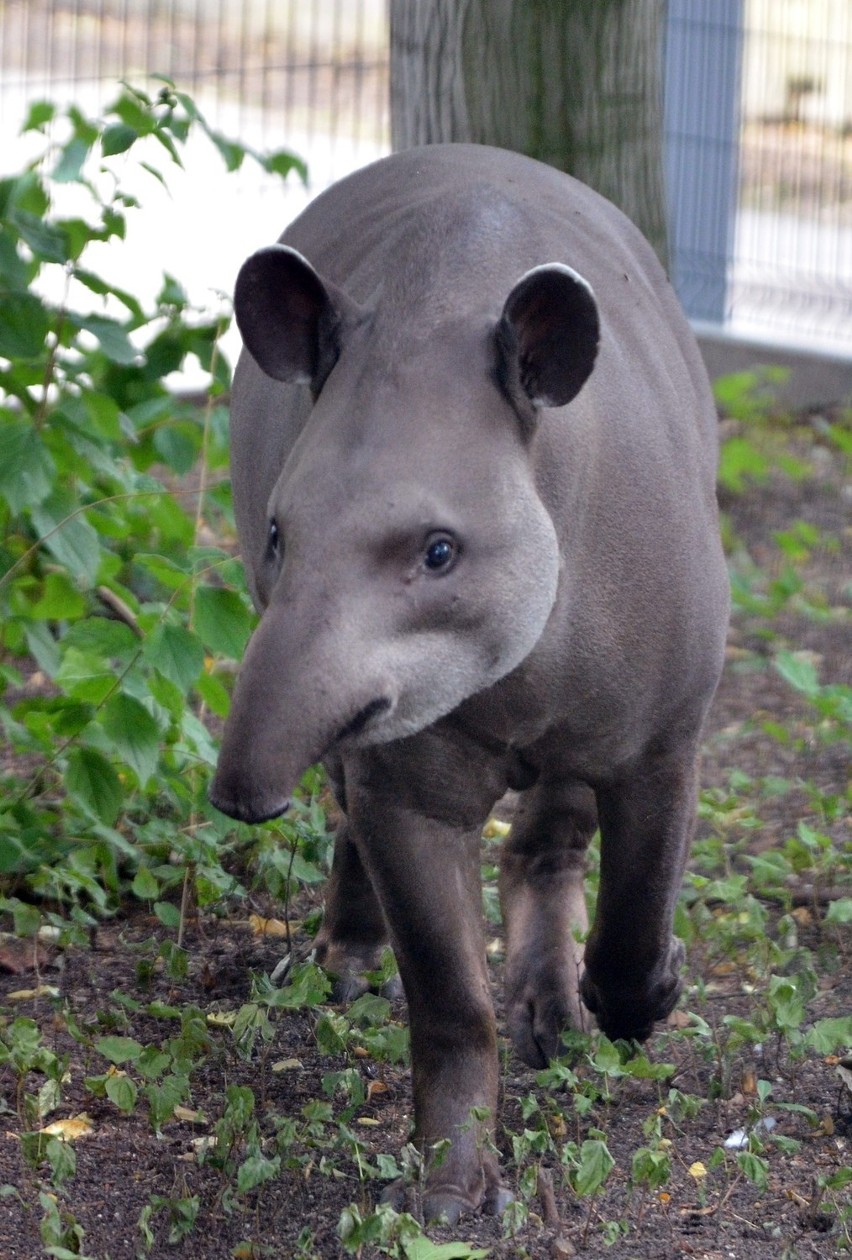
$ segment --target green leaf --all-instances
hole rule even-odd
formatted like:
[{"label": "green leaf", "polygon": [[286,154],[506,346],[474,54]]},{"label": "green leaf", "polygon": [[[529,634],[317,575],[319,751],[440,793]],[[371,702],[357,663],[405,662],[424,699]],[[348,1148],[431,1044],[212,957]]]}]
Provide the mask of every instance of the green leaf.
[{"label": "green leaf", "polygon": [[[41,503],[49,496],[54,484],[56,469],[54,462],[39,436],[27,420],[11,419],[0,424],[0,493],[6,500],[11,511],[16,514]],[[2,301],[0,301],[0,320],[2,320]]]},{"label": "green leaf", "polygon": [[45,1154],[51,1167],[53,1184],[58,1187],[76,1174],[76,1154],[71,1143],[52,1137],[48,1140],[45,1150]]},{"label": "green leaf", "polygon": [[63,646],[62,662],[54,675],[55,682],[70,697],[93,704],[101,704],[116,687],[116,675],[110,663],[95,653],[82,651],[72,645],[67,647]]},{"label": "green leaf", "polygon": [[131,886],[132,893],[141,900],[152,901],[160,894],[160,883],[147,867],[140,866],[135,876]]},{"label": "green leaf", "polygon": [[106,826],[111,826],[119,814],[123,801],[123,791],[114,769],[107,759],[94,749],[79,747],[72,750],[69,756],[65,782],[68,792],[101,820]]},{"label": "green leaf", "polygon": [[240,659],[251,634],[254,622],[254,618],[239,595],[235,591],[207,586],[200,586],[196,592],[194,626],[203,643],[210,651],[220,653],[233,659]]},{"label": "green leaf", "polygon": [[116,752],[134,771],[143,789],[156,770],[159,754],[161,732],[156,720],[139,700],[122,693],[117,693],[110,698],[103,711],[102,722],[104,730],[114,744]]},{"label": "green leaf", "polygon": [[54,556],[83,586],[90,587],[95,584],[101,560],[101,544],[98,534],[82,513],[75,512],[76,505],[73,495],[65,491],[55,490],[49,497],[33,508],[31,514],[34,526],[40,533],[42,543]]},{"label": "green leaf", "polygon": [[575,1171],[572,1180],[575,1191],[581,1197],[594,1194],[604,1183],[615,1165],[615,1161],[609,1151],[604,1141],[597,1139],[588,1139],[583,1142],[580,1152],[579,1165]]},{"label": "green leaf", "polygon": [[806,1034],[804,1040],[806,1044],[821,1054],[832,1054],[839,1048],[852,1047],[852,1015],[826,1018],[816,1021],[813,1026]]},{"label": "green leaf", "polygon": [[50,316],[41,299],[32,293],[9,292],[0,294],[0,356],[10,360],[21,359],[39,359],[44,352],[46,339],[51,325]]},{"label": "green leaf", "polygon": [[100,1037],[95,1042],[95,1049],[112,1063],[117,1066],[128,1062],[135,1062],[143,1052],[144,1046],[134,1038],[115,1035]]},{"label": "green leaf", "polygon": [[70,580],[66,572],[54,572],[46,574],[42,595],[30,610],[32,617],[54,621],[70,620],[81,617],[86,609],[86,603],[79,591]]},{"label": "green leaf", "polygon": [[789,684],[797,690],[811,696],[818,692],[820,688],[819,678],[813,661],[810,656],[804,653],[797,653],[786,651],[782,651],[777,654],[773,662],[774,667]]},{"label": "green leaf", "polygon": [[67,632],[63,640],[63,647],[73,647],[85,653],[99,654],[104,659],[127,664],[141,645],[127,624],[105,617],[93,616],[76,622]]},{"label": "green leaf", "polygon": [[768,1184],[768,1164],[765,1159],[749,1151],[745,1151],[738,1154],[737,1163],[748,1179],[761,1191],[766,1191]]},{"label": "green leaf", "polygon": [[78,182],[81,178],[83,169],[91,148],[91,139],[76,134],[62,149],[60,158],[52,172],[52,177],[55,182],[60,183]]},{"label": "green leaf", "polygon": [[163,925],[171,929],[177,929],[180,925],[181,917],[179,908],[168,902],[159,901],[154,904],[153,909],[157,917]]},{"label": "green leaf", "polygon": [[434,1243],[424,1235],[405,1240],[403,1244],[406,1260],[482,1260],[489,1255],[489,1249],[474,1248],[470,1245],[463,1242]]},{"label": "green leaf", "polygon": [[56,112],[56,105],[48,100],[31,102],[26,119],[21,129],[22,134],[32,130],[39,130],[54,119]]},{"label": "green leaf", "polygon": [[845,897],[831,903],[825,917],[825,922],[841,925],[852,923],[852,897]]},{"label": "green leaf", "polygon": [[139,360],[140,352],[130,340],[125,330],[118,321],[102,316],[89,315],[85,316],[75,316],[72,321],[78,328],[89,332],[97,339],[103,352],[112,362],[123,365],[133,364]]},{"label": "green leaf", "polygon": [[237,1173],[237,1188],[240,1193],[246,1193],[271,1180],[279,1174],[281,1165],[281,1155],[270,1159],[258,1154],[248,1156],[239,1167]]},{"label": "green leaf", "polygon": [[104,157],[120,154],[127,151],[139,137],[138,131],[131,125],[121,122],[107,125],[101,136],[101,147]]},{"label": "green leaf", "polygon": [[138,1097],[138,1090],[134,1081],[126,1075],[109,1075],[106,1079],[105,1085],[106,1095],[121,1112],[129,1113],[133,1111]]},{"label": "green leaf", "polygon": [[308,171],[306,163],[296,155],[287,150],[279,150],[262,158],[262,167],[271,173],[277,174],[285,178],[292,172],[296,173],[303,183],[307,183]]},{"label": "green leaf", "polygon": [[146,643],[144,653],[145,659],[185,694],[198,677],[204,667],[204,651],[200,640],[195,634],[181,626],[161,624],[152,634]]}]

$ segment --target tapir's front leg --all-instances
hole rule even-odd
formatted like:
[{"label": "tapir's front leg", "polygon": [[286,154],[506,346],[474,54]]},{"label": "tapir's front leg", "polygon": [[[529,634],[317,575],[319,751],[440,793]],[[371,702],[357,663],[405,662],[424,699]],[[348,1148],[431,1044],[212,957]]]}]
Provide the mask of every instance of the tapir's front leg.
[{"label": "tapir's front leg", "polygon": [[[449,1138],[449,1152],[428,1167],[423,1212],[427,1221],[443,1214],[451,1221],[478,1207],[498,1209],[509,1197],[501,1187],[496,1159],[490,1148],[497,1102],[498,1069],[495,1020],[489,989],[481,911],[480,860],[481,829],[497,791],[470,793],[477,768],[443,752],[437,739],[427,733],[404,744],[420,746],[418,758],[402,756],[397,745],[360,755],[353,774],[347,763],[347,800],[350,822],[388,923],[409,1007],[416,1144],[427,1154],[435,1143]],[[471,1109],[484,1109],[487,1119],[472,1117]],[[460,807],[458,793],[469,797]],[[472,805],[471,794],[481,799]]]},{"label": "tapir's front leg", "polygon": [[665,1018],[675,1006],[682,988],[680,972],[684,957],[683,943],[672,936],[674,912],[694,826],[697,786],[695,743],[691,742],[672,751],[649,753],[619,778],[596,791],[601,834],[601,870],[596,919],[587,941],[581,995],[604,1032],[611,1037],[645,1039],[651,1034],[655,1020]]}]

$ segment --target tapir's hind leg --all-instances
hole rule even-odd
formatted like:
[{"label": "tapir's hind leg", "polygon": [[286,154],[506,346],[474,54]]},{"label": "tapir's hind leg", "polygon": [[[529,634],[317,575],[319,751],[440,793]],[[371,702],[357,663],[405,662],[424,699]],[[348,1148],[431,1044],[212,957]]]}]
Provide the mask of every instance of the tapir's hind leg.
[{"label": "tapir's hind leg", "polygon": [[[336,833],[332,868],[327,885],[323,921],[315,941],[314,951],[316,959],[334,978],[333,1001],[350,1002],[370,987],[367,973],[379,971],[389,942],[387,925],[368,874],[365,870],[348,821],[343,819]],[[395,975],[382,988],[387,997],[401,996],[403,986]]]},{"label": "tapir's hind leg", "polygon": [[583,783],[568,781],[540,781],[523,795],[501,858],[500,895],[507,936],[506,1001],[508,1028],[517,1051],[526,1063],[539,1068],[560,1053],[560,1035],[568,1027],[585,1027],[578,989],[583,949],[581,941],[587,927],[584,881],[586,851],[595,830],[597,821],[593,791]]},{"label": "tapir's hind leg", "polygon": [[684,956],[683,943],[672,936],[673,918],[694,824],[697,789],[697,756],[694,742],[672,751],[650,751],[631,771],[597,791],[601,836],[601,870],[596,919],[587,942],[581,996],[609,1037],[647,1039],[655,1021],[666,1017],[675,1006],[682,988],[680,971]]}]

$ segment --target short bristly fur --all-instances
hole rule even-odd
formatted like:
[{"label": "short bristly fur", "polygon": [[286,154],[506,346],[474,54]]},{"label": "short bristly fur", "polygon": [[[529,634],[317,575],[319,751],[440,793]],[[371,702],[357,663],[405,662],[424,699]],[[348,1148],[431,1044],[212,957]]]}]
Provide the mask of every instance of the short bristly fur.
[{"label": "short bristly fur", "polygon": [[[493,1115],[497,1102],[496,1036],[480,917],[479,848],[482,824],[508,786],[522,794],[502,859],[501,892],[507,939],[507,1025],[520,1056],[538,1067],[559,1051],[561,1030],[593,1015],[609,1036],[645,1038],[678,1000],[682,946],[671,936],[674,908],[695,814],[697,747],[722,660],[729,598],[715,505],[716,413],[697,347],[650,246],[615,208],[569,177],[519,156],[476,146],[435,146],[394,156],[356,173],[317,199],[276,244],[249,258],[237,283],[236,314],[245,343],[232,390],[232,467],[236,516],[251,590],[262,616],[240,672],[211,797],[219,808],[248,822],[277,815],[310,762],[324,758],[343,811],[317,954],[339,977],[340,993],[356,993],[389,939],[396,953],[410,1014],[416,1138],[424,1147],[448,1137],[450,1153],[427,1174],[427,1216],[505,1202],[486,1121],[469,1124],[471,1107]],[[601,830],[601,877],[596,919],[585,946],[584,853],[597,824]]]}]

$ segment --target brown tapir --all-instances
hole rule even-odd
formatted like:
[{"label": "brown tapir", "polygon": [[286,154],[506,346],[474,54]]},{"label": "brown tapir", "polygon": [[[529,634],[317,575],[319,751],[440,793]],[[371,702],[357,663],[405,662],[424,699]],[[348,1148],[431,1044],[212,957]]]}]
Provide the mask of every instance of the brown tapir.
[{"label": "brown tapir", "polygon": [[[673,914],[694,820],[698,742],[723,659],[729,596],[714,494],[718,419],[697,347],[653,250],[617,208],[566,175],[521,156],[485,147],[450,144],[407,151],[364,168],[318,197],[275,244],[252,255],[239,273],[234,307],[244,343],[232,395],[232,471],[236,519],[252,594],[262,615],[239,676],[211,796],[218,809],[249,823],[277,816],[309,764],[325,761],[343,811],[317,953],[351,990],[390,939],[398,961],[410,1015],[416,1142],[451,1139],[449,1155],[427,1175],[426,1216],[503,1204],[505,1197],[483,1123],[469,1123],[472,1107],[496,1111],[498,1062],[480,911],[480,834],[491,808],[509,787],[522,795],[502,859],[500,888],[507,935],[507,1026],[520,1057],[538,1067],[559,1051],[562,1029],[582,1022],[584,1005],[608,1036],[645,1039],[678,1000],[683,947],[672,935]],[[601,875],[596,917],[585,945],[584,854],[597,824],[601,831]]]}]

